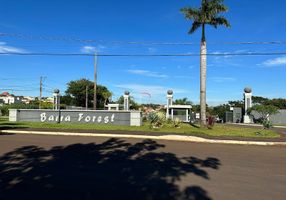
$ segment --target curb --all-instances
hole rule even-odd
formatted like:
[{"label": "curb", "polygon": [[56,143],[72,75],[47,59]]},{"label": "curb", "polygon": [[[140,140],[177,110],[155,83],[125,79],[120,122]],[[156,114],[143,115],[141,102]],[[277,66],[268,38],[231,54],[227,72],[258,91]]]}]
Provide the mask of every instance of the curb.
[{"label": "curb", "polygon": [[221,144],[225,144],[246,145],[267,146],[286,146],[286,142],[274,142],[252,141],[247,141],[227,140],[223,140],[207,139],[199,137],[193,136],[170,135],[157,136],[139,135],[117,134],[94,133],[80,133],[58,132],[54,132],[32,131],[25,131],[5,130],[1,130],[0,134],[23,134],[44,135],[66,136],[74,136],[95,137],[108,137],[119,138],[140,139],[146,139],[161,140],[172,141],[189,142],[200,143]]}]

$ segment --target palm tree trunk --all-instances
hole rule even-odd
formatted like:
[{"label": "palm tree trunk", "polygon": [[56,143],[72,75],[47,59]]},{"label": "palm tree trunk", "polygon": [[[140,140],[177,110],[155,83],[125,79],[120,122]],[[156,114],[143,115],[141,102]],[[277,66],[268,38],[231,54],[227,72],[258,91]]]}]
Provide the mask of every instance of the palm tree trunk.
[{"label": "palm tree trunk", "polygon": [[201,42],[200,59],[200,112],[201,122],[201,126],[204,127],[206,126],[206,71],[207,59],[206,52],[207,54],[205,35],[205,27],[203,24],[202,29],[202,38]]}]

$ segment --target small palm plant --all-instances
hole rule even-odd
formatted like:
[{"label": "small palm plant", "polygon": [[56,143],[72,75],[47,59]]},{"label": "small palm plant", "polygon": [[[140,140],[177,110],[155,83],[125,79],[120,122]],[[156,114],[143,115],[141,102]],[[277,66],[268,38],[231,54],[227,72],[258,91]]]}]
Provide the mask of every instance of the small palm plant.
[{"label": "small palm plant", "polygon": [[164,124],[166,120],[166,117],[165,113],[161,112],[151,112],[148,116],[148,120],[150,123],[150,128],[161,128]]}]

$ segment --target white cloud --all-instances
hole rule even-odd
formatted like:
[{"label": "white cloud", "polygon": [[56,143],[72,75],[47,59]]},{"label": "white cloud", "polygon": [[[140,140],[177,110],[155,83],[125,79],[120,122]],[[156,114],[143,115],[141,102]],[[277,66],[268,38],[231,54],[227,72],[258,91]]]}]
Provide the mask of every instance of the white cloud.
[{"label": "white cloud", "polygon": [[181,79],[193,79],[193,77],[192,76],[178,75],[179,76],[174,76],[174,78]]},{"label": "white cloud", "polygon": [[128,73],[139,75],[151,77],[160,78],[167,78],[170,76],[163,74],[161,74],[157,72],[154,72],[146,70],[140,70],[136,69],[138,70],[127,70]]},{"label": "white cloud", "polygon": [[216,59],[220,59],[221,57],[226,58],[232,57],[229,55],[227,55],[231,53],[229,52],[224,52],[216,51],[211,54],[216,55],[218,55],[214,58]]},{"label": "white cloud", "polygon": [[[115,89],[115,91],[118,91],[118,97],[122,95],[123,91],[130,91],[131,96],[134,97],[135,101],[142,103],[148,103],[153,102],[151,103],[165,104],[167,92],[170,89],[174,91],[174,94],[175,98],[179,96],[189,96],[191,92],[187,90],[179,88],[175,88],[158,85],[139,84],[133,83],[135,84],[122,84],[114,85],[112,86],[119,89]],[[152,96],[150,98],[146,96],[146,92]]]},{"label": "white cloud", "polygon": [[269,67],[276,66],[286,65],[286,58],[285,56],[283,57],[279,57],[274,59],[270,59],[263,62],[262,65],[265,66]]},{"label": "white cloud", "polygon": [[158,49],[154,48],[150,47],[152,48],[148,48],[148,52],[152,54],[152,53],[156,53],[158,51],[156,50]]},{"label": "white cloud", "polygon": [[234,60],[235,56],[227,55],[230,53],[228,52],[223,52],[215,51],[217,52],[213,52],[214,56],[210,56],[209,58],[210,60],[207,65],[207,66],[211,67],[210,66],[222,67],[225,66],[229,67],[230,66],[237,67],[241,65],[241,63],[238,63],[235,59]]},{"label": "white cloud", "polygon": [[85,46],[81,48],[81,52],[84,53],[92,53],[96,52],[96,48],[92,46]]},{"label": "white cloud", "polygon": [[131,84],[122,84],[120,85],[115,85],[115,87],[120,88],[122,89],[131,91],[133,93],[138,93],[147,92],[151,94],[152,96],[161,95],[159,96],[164,95],[166,94],[168,90],[172,89],[176,94],[187,94],[190,92],[184,89],[174,88],[169,88],[158,85],[149,85]]},{"label": "white cloud", "polygon": [[218,83],[228,82],[232,82],[236,81],[236,79],[232,77],[211,77],[210,80],[211,80]]},{"label": "white cloud", "polygon": [[0,42],[0,53],[26,53],[27,51],[23,49],[11,46],[9,46],[4,42]]},{"label": "white cloud", "polygon": [[106,49],[106,47],[102,45],[97,45],[99,46],[94,47],[96,46],[85,46],[81,47],[81,52],[84,53],[89,53],[102,52],[103,49]]},{"label": "white cloud", "polygon": [[217,58],[220,56],[220,57],[227,58],[233,57],[236,55],[230,55],[233,54],[241,54],[249,52],[248,50],[243,49],[239,50],[236,50],[232,52],[226,52],[216,51],[211,54],[218,55]]}]

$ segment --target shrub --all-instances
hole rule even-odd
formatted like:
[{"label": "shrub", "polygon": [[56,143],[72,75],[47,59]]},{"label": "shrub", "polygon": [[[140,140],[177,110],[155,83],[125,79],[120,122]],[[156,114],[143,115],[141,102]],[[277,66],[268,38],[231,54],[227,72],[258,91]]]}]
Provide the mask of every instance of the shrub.
[{"label": "shrub", "polygon": [[[18,103],[16,104],[4,105],[0,107],[1,112],[3,116],[8,116],[9,114],[9,109],[37,109],[40,107],[36,104],[26,104]],[[53,104],[52,103],[44,102],[42,104],[42,109],[51,109],[53,108]]]},{"label": "shrub", "polygon": [[166,121],[166,124],[171,125],[173,124],[173,120],[170,118],[169,117]]},{"label": "shrub", "polygon": [[180,128],[180,126],[182,123],[182,122],[179,118],[175,118],[173,121],[173,126],[176,128]]},{"label": "shrub", "polygon": [[207,119],[207,127],[208,129],[212,129],[214,126],[215,122],[215,118],[213,116],[209,116]]},{"label": "shrub", "polygon": [[263,120],[262,124],[264,128],[265,129],[269,129],[273,127],[273,125],[271,121],[267,119]]},{"label": "shrub", "polygon": [[148,119],[150,122],[150,128],[158,128],[162,127],[165,122],[166,122],[166,117],[164,113],[162,112],[152,112],[148,115]]},{"label": "shrub", "polygon": [[254,106],[248,110],[248,113],[252,113],[250,112],[255,111],[261,116],[261,121],[264,129],[268,129],[272,127],[273,126],[271,121],[270,120],[270,116],[279,113],[278,108],[272,105],[256,105]]}]

